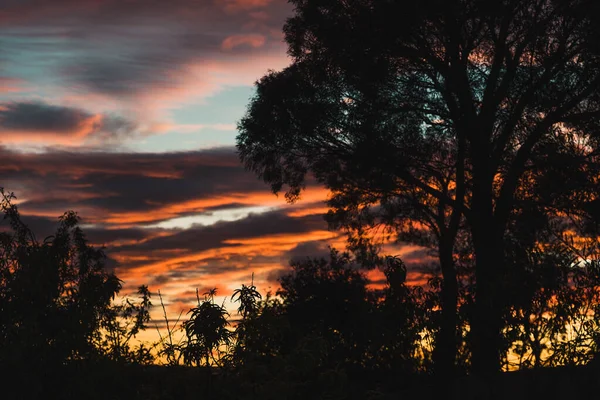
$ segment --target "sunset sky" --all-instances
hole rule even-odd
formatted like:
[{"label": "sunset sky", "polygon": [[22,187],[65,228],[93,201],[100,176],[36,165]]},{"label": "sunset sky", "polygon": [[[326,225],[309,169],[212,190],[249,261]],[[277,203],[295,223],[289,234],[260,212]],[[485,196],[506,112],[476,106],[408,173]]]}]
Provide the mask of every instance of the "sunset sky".
[{"label": "sunset sky", "polygon": [[[293,9],[283,0],[4,0],[0,3],[0,186],[17,194],[20,211],[34,231],[42,238],[52,232],[60,215],[69,208],[78,212],[91,243],[106,246],[109,264],[126,283],[122,294],[134,293],[136,285],[148,284],[153,292],[160,288],[171,313],[195,303],[195,289],[219,288],[219,294],[229,296],[234,288],[250,281],[252,272],[261,293],[277,288],[277,278],[287,270],[291,257],[326,255],[328,243],[344,248],[344,236],[328,230],[322,217],[327,191],[317,186],[310,186],[300,202],[292,206],[270,192],[268,187],[240,165],[234,146],[237,124],[253,93],[253,83],[269,70],[280,70],[289,64],[281,28]],[[422,251],[407,246],[400,248],[407,264],[422,258]]]}]

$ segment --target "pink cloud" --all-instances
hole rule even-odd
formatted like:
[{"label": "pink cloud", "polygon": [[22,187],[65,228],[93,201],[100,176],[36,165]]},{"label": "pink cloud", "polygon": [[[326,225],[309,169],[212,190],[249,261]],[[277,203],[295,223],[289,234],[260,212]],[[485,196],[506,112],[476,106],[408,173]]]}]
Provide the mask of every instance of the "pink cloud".
[{"label": "pink cloud", "polygon": [[224,9],[229,12],[235,12],[251,10],[268,6],[274,0],[216,0],[216,3]]},{"label": "pink cloud", "polygon": [[[4,77],[0,77],[0,94],[13,93],[19,92],[23,90],[23,86],[27,83],[20,79]],[[1,13],[0,16],[1,19]]]},{"label": "pink cloud", "polygon": [[[61,54],[52,70],[44,71],[50,79],[39,79],[40,73],[18,76],[39,92],[41,98],[51,98],[52,103],[84,105],[91,113],[117,112],[152,126],[159,127],[177,123],[172,115],[177,108],[191,104],[202,104],[206,98],[232,86],[250,86],[270,69],[281,69],[290,64],[280,33],[285,18],[290,15],[292,7],[284,0],[225,0],[201,1],[175,0],[167,2],[154,1],[82,0],[33,0],[26,2],[12,2],[3,10],[6,18],[0,20],[0,27],[16,30],[26,43],[44,34],[56,38],[44,51],[51,55],[54,51]],[[20,89],[15,83],[0,81],[0,92]],[[52,140],[50,144],[66,145],[65,141]],[[160,133],[160,129],[147,129],[152,133]],[[22,46],[24,55],[29,51],[27,46]],[[32,57],[40,57],[40,53],[31,52]]]},{"label": "pink cloud", "polygon": [[245,45],[255,48],[261,47],[265,44],[266,40],[265,36],[258,34],[241,34],[239,35],[233,35],[228,37],[223,40],[222,45],[222,49],[227,50],[231,50],[236,47],[240,46]]}]

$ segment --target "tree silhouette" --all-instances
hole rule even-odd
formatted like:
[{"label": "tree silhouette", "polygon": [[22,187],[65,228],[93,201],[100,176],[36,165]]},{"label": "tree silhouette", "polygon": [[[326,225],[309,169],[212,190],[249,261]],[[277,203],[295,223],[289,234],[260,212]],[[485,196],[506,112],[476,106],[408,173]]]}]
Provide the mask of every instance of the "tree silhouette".
[{"label": "tree silhouette", "polygon": [[431,303],[431,293],[425,293],[422,287],[411,288],[405,285],[407,271],[403,262],[397,257],[387,257],[384,261],[383,269],[386,279],[382,295],[377,301],[378,311],[374,322],[380,329],[371,340],[376,343],[377,349],[373,357],[378,368],[383,371],[408,371],[431,372],[430,360],[428,356],[428,346],[427,333],[439,329],[439,323],[432,327]]},{"label": "tree silhouette", "polygon": [[282,299],[286,317],[290,324],[290,332],[296,344],[310,337],[314,343],[321,342],[324,350],[319,362],[331,367],[339,363],[348,364],[367,361],[367,345],[369,336],[375,336],[368,331],[374,328],[369,322],[373,311],[372,306],[374,302],[369,298],[370,294],[367,290],[365,277],[352,267],[349,255],[332,250],[329,258],[297,260],[292,261],[292,273],[281,278],[281,289],[277,293]]},{"label": "tree silhouette", "polygon": [[[239,126],[238,148],[245,165],[271,184],[275,192],[287,186],[287,199],[297,199],[309,173],[333,192],[329,203],[335,220],[361,234],[360,227],[383,223],[400,233],[412,233],[421,222],[447,252],[439,252],[445,279],[442,289],[453,291],[455,271],[445,258],[455,254],[457,228],[463,223],[473,245],[475,288],[471,325],[473,371],[486,375],[500,369],[502,314],[506,299],[501,282],[506,281],[509,228],[517,216],[525,194],[520,189],[546,180],[547,159],[578,160],[589,166],[596,166],[600,107],[600,82],[598,34],[598,3],[585,0],[468,0],[405,2],[401,1],[339,0],[318,1],[294,0],[296,14],[284,28],[293,64],[281,72],[270,73],[257,83],[257,92]],[[583,187],[555,186],[557,197],[571,197],[594,182],[589,172],[582,177]],[[383,219],[370,211],[391,210]],[[454,293],[449,293],[446,306],[454,301]],[[539,208],[544,213],[555,213],[560,210]],[[448,338],[439,345],[450,346]]]},{"label": "tree silhouette", "polygon": [[0,231],[0,315],[2,319],[0,326],[0,359],[6,365],[35,365],[42,369],[61,365],[67,361],[90,359],[98,356],[99,350],[96,346],[102,325],[110,315],[111,301],[121,288],[121,283],[114,274],[105,270],[103,251],[90,246],[78,225],[78,216],[72,212],[67,212],[61,217],[59,226],[55,234],[39,242],[31,230],[21,221],[17,208],[11,201],[15,196],[0,189],[0,206],[11,229]]},{"label": "tree silhouette", "polygon": [[95,347],[101,352],[103,356],[111,360],[119,362],[142,364],[151,364],[154,360],[154,355],[151,351],[151,348],[143,343],[138,344],[137,348],[132,348],[131,343],[131,339],[136,337],[139,332],[145,330],[150,320],[150,310],[152,306],[150,291],[146,285],[142,285],[138,289],[137,293],[140,298],[139,302],[135,302],[128,298],[122,300],[122,304],[114,304],[107,310],[106,315],[102,320],[101,324],[102,332],[98,332]]},{"label": "tree silhouette", "polygon": [[104,266],[106,258],[103,250],[90,245],[79,225],[79,217],[73,212],[66,212],[58,221],[58,226],[54,234],[39,241],[32,230],[24,223],[14,202],[14,195],[0,188],[0,208],[4,217],[0,222],[0,374],[3,380],[3,394],[5,398],[76,398],[94,396],[95,387],[112,398],[121,398],[113,384],[117,380],[106,371],[118,371],[120,367],[151,363],[155,360],[150,345],[143,343],[134,345],[132,340],[149,321],[150,293],[145,285],[139,288],[140,302],[125,298],[121,304],[112,304],[121,287],[121,281]]},{"label": "tree silhouette", "polygon": [[238,312],[241,318],[236,327],[235,333],[236,337],[236,344],[234,357],[238,363],[244,361],[245,355],[243,354],[248,346],[246,340],[248,335],[247,330],[251,331],[256,328],[255,322],[259,313],[264,310],[260,303],[262,299],[262,295],[258,291],[254,283],[254,274],[252,274],[252,283],[248,286],[242,284],[241,288],[234,290],[230,300],[239,303]]},{"label": "tree silhouette", "polygon": [[600,315],[598,307],[600,282],[597,235],[583,235],[582,221],[569,215],[553,216],[546,220],[543,215],[529,211],[529,216],[522,215],[525,232],[513,225],[511,246],[512,254],[507,254],[507,272],[513,276],[506,287],[508,291],[505,340],[519,358],[517,363],[519,368],[566,365],[581,365],[589,362],[596,352],[596,338],[599,331],[598,319]]},{"label": "tree silhouette", "polygon": [[219,305],[214,302],[214,297],[217,289],[213,289],[204,294],[204,299],[201,301],[198,295],[198,306],[193,308],[188,312],[191,313],[190,319],[183,324],[187,338],[187,340],[183,345],[184,362],[190,365],[201,365],[210,366],[212,362],[217,363],[220,357],[215,357],[215,353],[219,355],[221,345],[229,346],[231,343],[232,333],[228,328],[229,323],[228,318],[229,314],[223,305]]},{"label": "tree silhouette", "polygon": [[285,311],[280,299],[273,297],[269,292],[263,299],[256,304],[255,312],[245,314],[236,327],[237,341],[233,358],[233,364],[237,366],[244,365],[255,366],[268,364],[278,358],[280,359],[289,347],[290,321],[286,318]]},{"label": "tree silhouette", "polygon": [[312,368],[322,369],[341,368],[348,371],[380,370],[417,371],[417,350],[420,340],[423,318],[416,294],[405,285],[406,270],[400,260],[393,258],[388,259],[385,266],[387,287],[382,291],[368,290],[366,277],[358,268],[358,263],[347,253],[341,253],[332,249],[329,258],[308,258],[295,260],[291,263],[292,271],[280,278],[281,288],[277,293],[279,299],[266,301],[258,305],[255,313],[247,315],[242,321],[245,338],[243,351],[248,355],[261,356],[264,362],[271,357],[309,357]]}]

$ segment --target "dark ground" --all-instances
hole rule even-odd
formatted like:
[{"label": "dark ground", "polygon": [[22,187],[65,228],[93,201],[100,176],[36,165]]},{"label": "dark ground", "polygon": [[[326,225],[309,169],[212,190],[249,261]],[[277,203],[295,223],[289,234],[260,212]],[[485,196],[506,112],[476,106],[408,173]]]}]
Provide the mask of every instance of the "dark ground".
[{"label": "dark ground", "polygon": [[4,368],[2,381],[3,393],[0,398],[8,400],[13,399],[171,399],[175,400],[202,399],[400,399],[408,398],[435,399],[485,400],[490,399],[541,399],[600,398],[600,370],[590,367],[568,367],[503,373],[489,380],[482,380],[468,375],[445,383],[432,376],[406,375],[385,376],[366,374],[351,377],[339,372],[320,373],[312,378],[293,377],[270,379],[258,370],[225,373],[198,368],[149,366],[129,366],[106,364],[101,366],[72,366],[39,370],[12,368]]}]

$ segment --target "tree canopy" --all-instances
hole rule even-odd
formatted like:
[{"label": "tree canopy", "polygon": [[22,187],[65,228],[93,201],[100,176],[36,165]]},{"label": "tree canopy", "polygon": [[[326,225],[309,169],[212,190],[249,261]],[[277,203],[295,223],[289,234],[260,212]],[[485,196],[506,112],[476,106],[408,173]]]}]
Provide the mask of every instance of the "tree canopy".
[{"label": "tree canopy", "polygon": [[[310,175],[331,190],[329,220],[332,226],[346,228],[354,244],[364,244],[364,228],[383,223],[402,239],[436,247],[442,268],[447,315],[446,344],[454,340],[447,325],[455,322],[457,298],[456,265],[458,238],[465,236],[474,257],[474,309],[470,322],[472,334],[472,363],[475,371],[488,374],[500,368],[502,313],[507,306],[508,272],[511,237],[520,218],[532,222],[532,212],[545,218],[569,215],[583,218],[596,196],[600,129],[600,87],[599,4],[588,0],[430,0],[415,2],[387,0],[292,0],[296,12],[283,29],[293,63],[282,71],[270,72],[257,83],[257,92],[239,125],[238,148],[245,165],[270,184],[275,193],[285,188],[288,200],[297,200]],[[444,357],[451,362],[455,352],[451,351]]]}]

